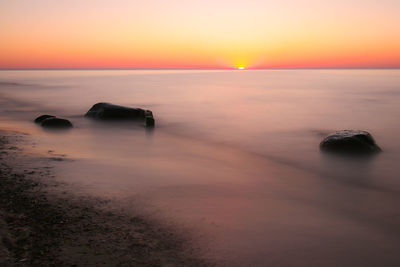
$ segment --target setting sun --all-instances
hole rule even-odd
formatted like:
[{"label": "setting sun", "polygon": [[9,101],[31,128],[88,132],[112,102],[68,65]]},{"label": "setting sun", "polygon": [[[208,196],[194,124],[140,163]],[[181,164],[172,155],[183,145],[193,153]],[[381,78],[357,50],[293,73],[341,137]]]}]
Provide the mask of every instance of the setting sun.
[{"label": "setting sun", "polygon": [[244,70],[246,68],[244,67],[238,67],[239,70]]},{"label": "setting sun", "polygon": [[[400,36],[398,31],[400,2],[395,0],[374,0],[349,2],[344,0],[334,1],[295,0],[279,1],[210,1],[178,0],[132,1],[120,0],[88,1],[68,0],[50,1],[40,0],[34,1],[17,0],[13,1],[1,1],[0,8],[1,19],[0,32],[2,39],[0,46],[0,69],[49,68],[191,68],[206,69],[210,68],[235,69],[286,68],[353,67],[368,68],[376,67],[391,68],[400,67]],[[237,24],[238,16],[242,21]],[[179,9],[171,8],[178,5]]]}]

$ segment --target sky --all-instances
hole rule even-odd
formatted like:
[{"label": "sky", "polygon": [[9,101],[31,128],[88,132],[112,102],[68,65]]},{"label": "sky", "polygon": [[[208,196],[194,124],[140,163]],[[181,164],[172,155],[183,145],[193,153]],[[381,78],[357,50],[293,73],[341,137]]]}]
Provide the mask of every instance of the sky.
[{"label": "sky", "polygon": [[400,0],[234,0],[109,0],[0,0],[0,69],[17,68],[240,68],[391,68],[400,67]]}]

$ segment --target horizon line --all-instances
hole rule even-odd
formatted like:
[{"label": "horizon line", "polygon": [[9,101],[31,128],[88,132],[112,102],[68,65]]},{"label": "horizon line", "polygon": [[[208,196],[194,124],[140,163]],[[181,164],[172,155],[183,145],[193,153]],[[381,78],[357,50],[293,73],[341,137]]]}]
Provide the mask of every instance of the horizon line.
[{"label": "horizon line", "polygon": [[[55,68],[0,68],[0,71],[12,71],[43,70],[55,70],[53,71],[60,70],[238,70],[238,68],[138,68],[132,67],[124,68],[126,67],[118,68],[95,68],[97,67],[91,68],[61,68]],[[345,69],[354,70],[391,70],[400,69],[400,65],[396,67],[296,67],[280,67],[258,68],[246,68],[243,70],[325,70],[323,69],[330,70],[342,70],[340,69],[347,70]]]}]

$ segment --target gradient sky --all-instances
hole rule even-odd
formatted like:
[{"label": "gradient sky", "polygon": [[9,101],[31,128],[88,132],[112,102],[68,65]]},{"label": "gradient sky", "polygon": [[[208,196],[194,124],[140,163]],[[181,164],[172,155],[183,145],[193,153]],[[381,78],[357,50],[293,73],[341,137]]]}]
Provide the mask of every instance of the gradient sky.
[{"label": "gradient sky", "polygon": [[220,0],[115,0],[111,1],[71,0],[0,0],[0,68],[229,68],[242,66],[252,68],[346,67],[400,67],[400,0]]}]

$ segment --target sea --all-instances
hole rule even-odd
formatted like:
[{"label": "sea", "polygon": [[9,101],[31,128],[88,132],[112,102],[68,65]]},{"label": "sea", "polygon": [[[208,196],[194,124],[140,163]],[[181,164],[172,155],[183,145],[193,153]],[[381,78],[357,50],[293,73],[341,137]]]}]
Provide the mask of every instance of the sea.
[{"label": "sea", "polygon": [[[400,266],[400,69],[312,69],[308,70],[12,70],[0,71],[0,129],[26,133],[33,146],[23,151],[52,159],[54,179],[73,188],[75,193],[92,197],[110,199],[128,213],[141,214],[184,233],[191,241],[197,252],[206,259],[229,266]],[[366,158],[349,158],[320,153],[319,144],[327,134],[346,129],[369,131],[383,151],[377,155]],[[98,122],[83,116],[98,101],[152,110],[157,125],[152,129],[135,122]],[[42,128],[32,121],[44,113],[70,120],[75,127],[64,131],[50,131]]]}]

